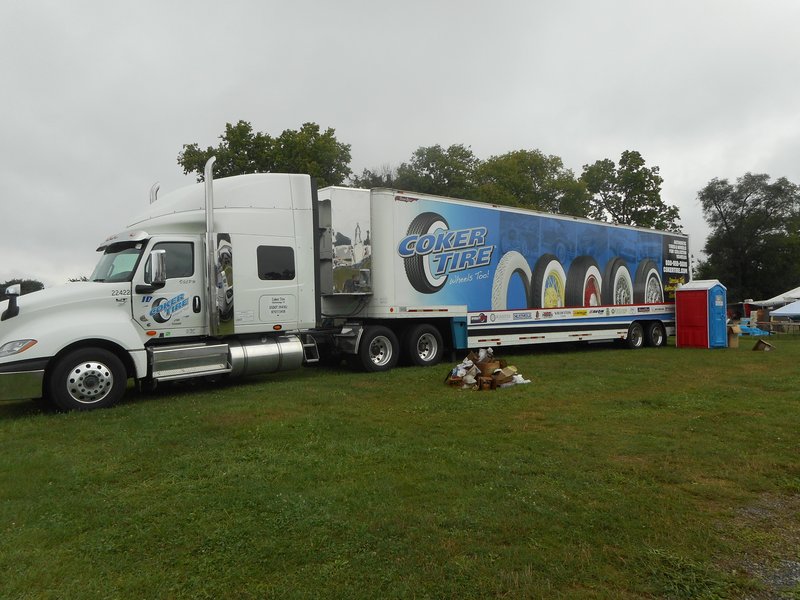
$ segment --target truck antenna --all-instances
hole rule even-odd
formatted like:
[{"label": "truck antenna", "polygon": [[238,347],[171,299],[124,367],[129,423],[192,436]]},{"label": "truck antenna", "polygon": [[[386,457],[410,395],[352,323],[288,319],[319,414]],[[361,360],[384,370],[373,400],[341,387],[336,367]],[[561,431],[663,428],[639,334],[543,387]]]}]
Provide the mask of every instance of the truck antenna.
[{"label": "truck antenna", "polygon": [[154,183],[150,190],[150,204],[153,204],[157,199],[158,192],[160,188],[160,184],[161,183],[158,182]]}]

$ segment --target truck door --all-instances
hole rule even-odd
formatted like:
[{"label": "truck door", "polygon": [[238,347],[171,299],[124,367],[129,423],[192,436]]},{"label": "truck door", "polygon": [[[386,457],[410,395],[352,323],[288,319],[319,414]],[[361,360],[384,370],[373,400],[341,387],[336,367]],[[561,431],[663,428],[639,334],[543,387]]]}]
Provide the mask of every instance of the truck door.
[{"label": "truck door", "polygon": [[[133,280],[133,297],[132,308],[134,320],[145,330],[158,332],[160,338],[173,337],[198,336],[206,333],[205,303],[204,288],[205,277],[202,239],[191,236],[173,236],[169,240],[154,238],[150,243],[146,251],[144,264],[139,268]],[[164,287],[156,290],[146,290],[150,280],[151,269],[149,255],[152,250],[165,250],[167,278]]]}]

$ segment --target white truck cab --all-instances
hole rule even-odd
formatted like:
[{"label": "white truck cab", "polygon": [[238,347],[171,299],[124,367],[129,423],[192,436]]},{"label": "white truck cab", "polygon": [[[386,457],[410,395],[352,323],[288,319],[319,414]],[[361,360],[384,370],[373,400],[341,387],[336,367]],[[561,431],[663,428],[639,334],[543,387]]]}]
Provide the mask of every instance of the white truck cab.
[{"label": "white truck cab", "polygon": [[129,228],[106,239],[98,249],[102,254],[89,282],[79,282],[18,297],[18,292],[0,306],[0,398],[49,396],[62,409],[95,408],[114,404],[123,395],[129,378],[148,383],[201,376],[269,372],[299,367],[304,358],[313,360],[314,340],[304,342],[298,333],[316,326],[318,306],[315,299],[315,248],[310,177],[302,175],[253,175],[227,178],[212,183],[209,171],[206,185],[189,186],[150,204],[148,211],[131,221]]}]

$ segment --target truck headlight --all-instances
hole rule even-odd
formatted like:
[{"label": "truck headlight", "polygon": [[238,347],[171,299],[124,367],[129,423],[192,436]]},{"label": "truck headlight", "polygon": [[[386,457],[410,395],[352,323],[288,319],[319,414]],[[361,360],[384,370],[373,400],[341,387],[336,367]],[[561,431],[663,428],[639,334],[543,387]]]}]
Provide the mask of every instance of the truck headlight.
[{"label": "truck headlight", "polygon": [[32,339],[24,339],[9,342],[1,346],[0,347],[0,358],[20,353],[30,348],[36,344],[38,340]]}]

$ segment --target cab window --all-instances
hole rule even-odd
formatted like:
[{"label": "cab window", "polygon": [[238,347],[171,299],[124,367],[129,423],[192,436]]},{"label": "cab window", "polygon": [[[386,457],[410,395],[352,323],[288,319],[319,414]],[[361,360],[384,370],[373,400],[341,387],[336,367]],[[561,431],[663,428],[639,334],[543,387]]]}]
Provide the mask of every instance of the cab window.
[{"label": "cab window", "polygon": [[[194,251],[192,242],[159,242],[153,246],[152,250],[165,250],[166,272],[167,279],[176,278],[185,278],[194,276]],[[145,282],[149,283],[151,280],[151,260],[148,258],[145,268]]]}]

